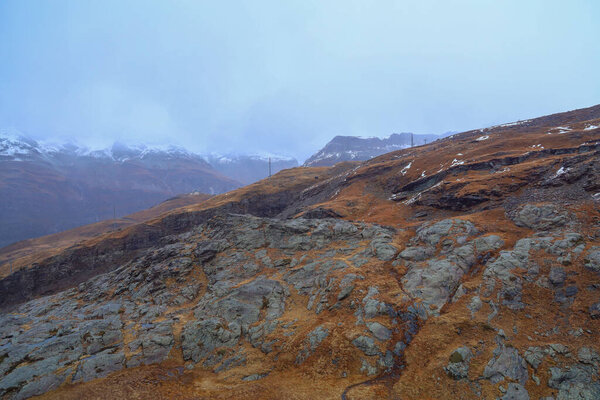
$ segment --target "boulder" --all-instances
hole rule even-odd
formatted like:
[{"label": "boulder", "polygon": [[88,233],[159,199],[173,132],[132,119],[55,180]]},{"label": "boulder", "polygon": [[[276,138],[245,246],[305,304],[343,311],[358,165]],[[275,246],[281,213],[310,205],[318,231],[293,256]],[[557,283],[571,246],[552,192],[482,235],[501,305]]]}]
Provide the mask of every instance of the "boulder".
[{"label": "boulder", "polygon": [[124,368],[125,364],[125,356],[122,352],[113,353],[109,350],[107,350],[82,360],[78,369],[74,375],[73,380],[74,382],[83,380],[82,381],[86,382],[93,379],[104,377],[111,373]]},{"label": "boulder", "polygon": [[473,355],[470,349],[465,346],[463,346],[453,351],[449,358],[449,362],[444,369],[448,375],[450,377],[455,380],[465,379],[468,378],[468,373],[471,359]]},{"label": "boulder", "polygon": [[200,321],[191,321],[186,324],[183,330],[182,337],[182,343],[183,359],[197,362],[208,356],[215,350],[220,347],[232,347],[238,343],[241,333],[241,326],[234,321],[226,325],[218,318],[211,318]]},{"label": "boulder", "polygon": [[385,341],[390,339],[392,334],[392,331],[381,324],[377,322],[368,322],[367,325],[368,329],[370,330],[374,337],[382,341]]},{"label": "boulder", "polygon": [[530,398],[528,392],[523,385],[516,383],[509,383],[505,394],[501,398],[501,400],[529,400]]},{"label": "boulder", "polygon": [[527,204],[519,209],[512,218],[513,222],[518,226],[529,228],[538,231],[544,231],[559,228],[565,225],[569,220],[569,216],[567,212],[560,209],[553,205],[539,205]]},{"label": "boulder", "polygon": [[379,347],[375,343],[372,337],[365,336],[359,336],[352,341],[353,345],[363,352],[366,356],[372,356],[381,354]]},{"label": "boulder", "polygon": [[524,385],[528,379],[528,373],[525,361],[519,354],[516,348],[499,343],[498,347],[494,351],[494,357],[489,361],[484,370],[484,378],[496,383],[503,381],[506,378],[518,382],[522,385]]}]

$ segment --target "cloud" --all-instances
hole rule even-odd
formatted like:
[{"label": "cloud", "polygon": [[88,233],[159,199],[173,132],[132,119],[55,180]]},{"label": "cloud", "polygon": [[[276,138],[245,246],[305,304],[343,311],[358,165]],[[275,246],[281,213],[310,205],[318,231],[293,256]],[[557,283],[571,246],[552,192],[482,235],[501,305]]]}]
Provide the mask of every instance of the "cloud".
[{"label": "cloud", "polygon": [[592,105],[600,100],[600,52],[594,51],[600,27],[592,16],[600,13],[600,5],[593,2],[516,1],[488,2],[462,0],[454,2],[421,1],[417,2],[333,0],[325,2],[316,0],[213,2],[188,1],[162,2],[105,0],[78,2],[59,0],[32,5],[18,0],[3,0],[0,9],[0,126],[13,126],[37,138],[72,137],[90,146],[107,145],[114,141],[172,143],[198,151],[246,151],[283,153],[305,158],[337,134],[386,136],[393,132],[440,133],[451,130],[463,130]]}]

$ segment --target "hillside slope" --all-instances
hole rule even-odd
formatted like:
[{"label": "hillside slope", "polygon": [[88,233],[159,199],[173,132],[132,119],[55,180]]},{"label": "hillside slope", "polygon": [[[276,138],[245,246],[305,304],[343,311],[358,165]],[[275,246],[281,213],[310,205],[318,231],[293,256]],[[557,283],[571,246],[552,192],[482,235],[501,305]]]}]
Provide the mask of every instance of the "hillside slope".
[{"label": "hillside slope", "polygon": [[18,270],[0,281],[0,397],[13,398],[79,399],[140,398],[179,399],[211,398],[302,399],[449,399],[600,398],[600,330],[600,106],[458,134],[426,145],[389,153],[365,162],[342,163],[332,167],[290,169],[254,184],[76,244],[57,248],[53,254],[22,259]]},{"label": "hillside slope", "polygon": [[30,264],[36,260],[44,259],[60,250],[113,231],[121,230],[126,227],[148,221],[177,208],[200,203],[212,197],[211,195],[196,193],[175,196],[153,207],[116,219],[110,219],[50,235],[25,240],[0,248],[0,277],[8,275],[11,270],[15,271],[24,265]]}]

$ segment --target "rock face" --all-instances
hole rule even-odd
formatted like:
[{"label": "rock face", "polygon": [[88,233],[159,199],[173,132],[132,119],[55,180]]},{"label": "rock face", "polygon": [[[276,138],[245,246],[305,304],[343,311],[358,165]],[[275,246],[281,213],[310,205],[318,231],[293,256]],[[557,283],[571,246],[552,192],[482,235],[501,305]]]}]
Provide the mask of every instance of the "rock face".
[{"label": "rock face", "polygon": [[[46,298],[25,303],[12,313],[0,315],[0,370],[5,375],[0,381],[0,395],[11,393],[18,397],[49,390],[66,381],[86,382],[125,368],[161,362],[169,356],[176,342],[180,342],[183,361],[219,372],[247,363],[244,341],[266,354],[295,343],[293,324],[286,317],[288,299],[294,292],[302,296],[304,309],[316,315],[346,300],[353,291],[344,288],[360,278],[361,262],[381,263],[378,248],[390,246],[393,230],[375,225],[334,220],[277,220],[237,215],[226,215],[215,219],[173,239],[171,244],[149,250],[137,259],[107,274],[100,275],[77,287]],[[329,327],[317,326],[307,334],[297,350],[297,364],[306,363],[331,332]],[[369,326],[377,340],[388,342],[393,334],[389,329],[373,321]],[[363,337],[365,353],[370,356],[381,355],[371,337]],[[192,315],[182,327],[180,338],[176,341],[174,328],[183,315]],[[344,259],[353,255],[359,260],[356,266]],[[342,245],[337,251],[333,244]]]}]

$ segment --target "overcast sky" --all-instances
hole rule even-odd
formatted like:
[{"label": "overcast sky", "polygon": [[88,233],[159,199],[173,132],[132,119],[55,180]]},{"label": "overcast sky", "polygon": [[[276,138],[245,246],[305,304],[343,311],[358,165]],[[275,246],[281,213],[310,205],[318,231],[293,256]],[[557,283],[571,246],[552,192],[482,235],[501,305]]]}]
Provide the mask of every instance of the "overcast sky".
[{"label": "overcast sky", "polygon": [[0,127],[13,127],[35,138],[76,138],[79,142],[96,147],[108,145],[113,141],[181,144],[195,151],[279,152],[304,159],[336,135],[386,136],[394,132],[437,133],[482,127],[600,103],[600,1],[580,1],[482,1],[370,1],[330,0],[217,1],[1,0],[0,5]]}]

